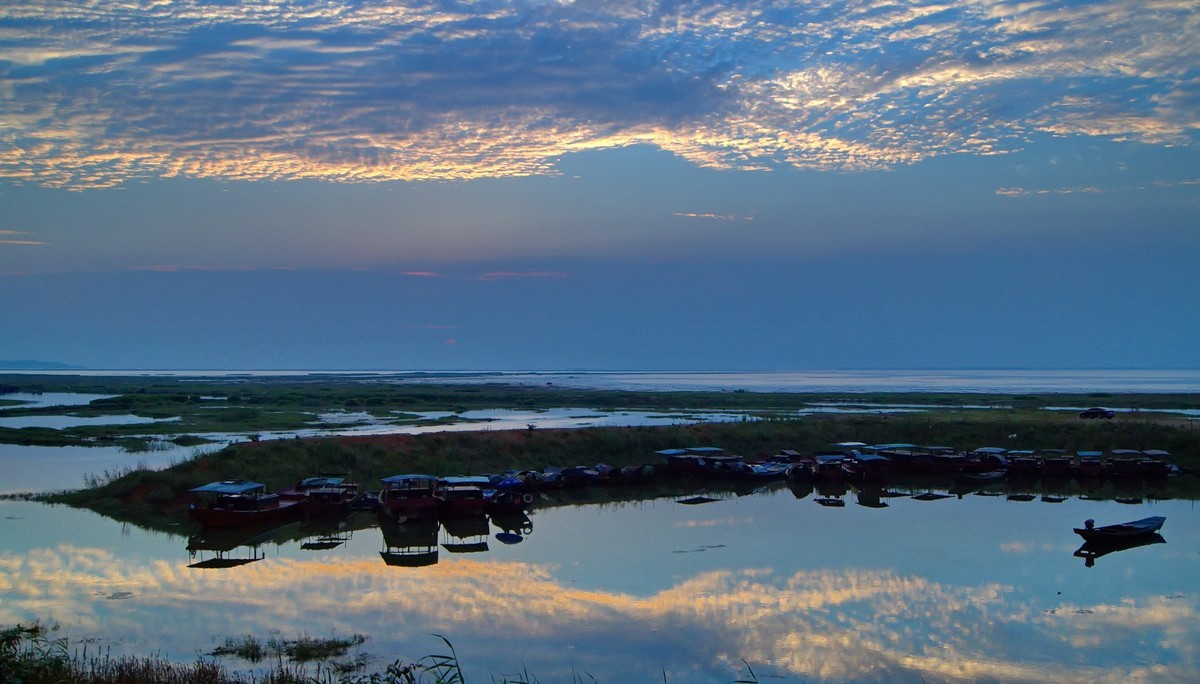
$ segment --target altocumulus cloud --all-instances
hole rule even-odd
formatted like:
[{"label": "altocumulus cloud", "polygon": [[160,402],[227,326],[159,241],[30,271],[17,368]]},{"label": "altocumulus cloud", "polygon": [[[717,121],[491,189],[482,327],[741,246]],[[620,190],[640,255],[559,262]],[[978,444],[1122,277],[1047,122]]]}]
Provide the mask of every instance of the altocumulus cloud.
[{"label": "altocumulus cloud", "polygon": [[369,181],[505,177],[555,173],[556,160],[574,151],[649,143],[707,168],[879,169],[951,153],[996,154],[1020,148],[1036,135],[1094,136],[1152,144],[1194,144],[1199,18],[1192,0],[899,2],[888,0],[702,0],[694,2],[508,0],[384,2],[257,0],[235,3],[156,0],[8,0],[0,10],[0,179],[69,188],[105,187],[144,177]]}]

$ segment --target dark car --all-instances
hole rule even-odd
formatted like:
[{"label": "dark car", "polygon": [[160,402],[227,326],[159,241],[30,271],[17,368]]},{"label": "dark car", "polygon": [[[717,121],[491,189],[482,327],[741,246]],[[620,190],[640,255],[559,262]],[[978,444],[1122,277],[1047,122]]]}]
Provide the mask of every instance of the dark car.
[{"label": "dark car", "polygon": [[1111,419],[1115,417],[1115,411],[1099,407],[1093,407],[1084,410],[1079,413],[1079,418],[1084,419]]}]

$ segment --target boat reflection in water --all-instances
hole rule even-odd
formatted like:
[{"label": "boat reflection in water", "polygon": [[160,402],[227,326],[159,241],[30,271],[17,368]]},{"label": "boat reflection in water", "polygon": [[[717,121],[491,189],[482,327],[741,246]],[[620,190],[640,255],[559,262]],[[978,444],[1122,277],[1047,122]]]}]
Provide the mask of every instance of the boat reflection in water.
[{"label": "boat reflection in water", "polygon": [[1093,540],[1085,542],[1073,555],[1085,559],[1085,566],[1094,567],[1096,559],[1115,552],[1122,551],[1149,545],[1165,543],[1165,539],[1158,532],[1148,535],[1127,539]]},{"label": "boat reflection in water", "polygon": [[275,528],[253,530],[217,528],[205,528],[188,537],[187,550],[191,561],[187,567],[197,569],[224,569],[244,565],[262,560],[266,556],[260,547],[274,532]]},{"label": "boat reflection in water", "polygon": [[439,559],[438,534],[440,526],[435,517],[418,518],[404,522],[397,522],[388,517],[380,516],[380,527],[383,539],[383,549],[379,552],[386,565],[402,567],[423,567],[436,564]]},{"label": "boat reflection in water", "polygon": [[477,553],[489,550],[488,539],[490,532],[490,525],[487,517],[483,515],[476,516],[454,516],[445,518],[441,521],[442,529],[442,548],[451,553]]},{"label": "boat reflection in water", "polygon": [[496,514],[491,515],[492,523],[501,530],[495,536],[499,542],[510,545],[519,543],[532,532],[533,528],[532,522],[526,512],[514,512],[516,513]]}]

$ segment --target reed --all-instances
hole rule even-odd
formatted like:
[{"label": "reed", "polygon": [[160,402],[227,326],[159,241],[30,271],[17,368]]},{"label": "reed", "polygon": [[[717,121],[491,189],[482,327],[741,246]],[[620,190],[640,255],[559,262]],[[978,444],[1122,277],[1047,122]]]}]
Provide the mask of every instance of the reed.
[{"label": "reed", "polygon": [[[265,671],[245,673],[233,672],[213,661],[200,660],[194,663],[176,663],[157,656],[114,656],[105,653],[71,652],[67,638],[57,636],[57,626],[48,627],[36,622],[0,630],[0,681],[27,684],[247,684],[466,684],[467,679],[452,643],[443,635],[434,635],[445,645],[445,652],[427,655],[417,660],[396,659],[379,672],[362,672],[362,660],[348,669],[333,660],[345,654],[346,650],[363,643],[367,638],[357,634],[349,638],[280,640],[272,639],[265,642],[251,635],[228,640],[208,655],[216,657],[235,656],[253,663],[269,661],[271,665]],[[535,676],[524,670],[518,675],[491,676],[492,684],[541,684]],[[570,684],[600,683],[594,676],[572,672]],[[748,677],[736,680],[733,684],[757,684],[758,680],[749,663],[743,660]],[[311,672],[304,663],[321,661]]]}]

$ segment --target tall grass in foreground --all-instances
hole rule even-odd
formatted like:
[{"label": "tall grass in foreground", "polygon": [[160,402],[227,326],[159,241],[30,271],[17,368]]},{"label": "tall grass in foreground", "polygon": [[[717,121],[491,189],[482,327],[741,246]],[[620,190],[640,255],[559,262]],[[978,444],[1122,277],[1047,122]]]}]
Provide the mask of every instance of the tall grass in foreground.
[{"label": "tall grass in foreground", "polygon": [[[174,663],[157,656],[114,656],[83,651],[71,653],[67,638],[55,636],[56,628],[35,623],[0,630],[0,682],[27,684],[467,684],[454,646],[445,636],[437,635],[449,652],[427,655],[415,661],[395,660],[380,673],[361,673],[366,664],[363,659],[340,662],[332,659],[365,642],[366,637],[357,634],[345,639],[301,639],[293,641],[270,640],[265,643],[252,636],[228,640],[208,655],[217,656],[233,655],[253,663],[272,661],[270,668],[260,674],[230,672],[215,662],[202,660],[189,664]],[[524,670],[520,675],[491,677],[492,684],[542,684],[535,676]],[[599,684],[593,676],[573,673],[569,684]],[[743,660],[749,677],[730,684],[757,684],[758,680],[749,664]],[[319,661],[314,672],[309,672],[304,662]],[[667,674],[663,672],[663,683],[667,684]]]}]

